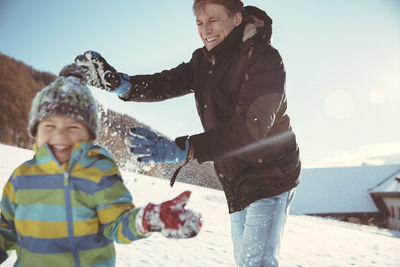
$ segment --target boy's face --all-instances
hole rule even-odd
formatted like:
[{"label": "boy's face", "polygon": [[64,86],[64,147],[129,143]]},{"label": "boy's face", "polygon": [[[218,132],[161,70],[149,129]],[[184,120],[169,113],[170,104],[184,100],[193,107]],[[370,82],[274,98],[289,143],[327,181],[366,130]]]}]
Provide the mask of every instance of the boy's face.
[{"label": "boy's face", "polygon": [[88,129],[79,121],[75,119],[69,117],[63,116],[50,116],[41,120],[38,126],[37,133],[35,137],[39,147],[44,144],[48,144],[52,152],[58,161],[58,162],[62,164],[69,161],[72,151],[74,145],[79,142],[84,141],[90,141],[90,135]]}]

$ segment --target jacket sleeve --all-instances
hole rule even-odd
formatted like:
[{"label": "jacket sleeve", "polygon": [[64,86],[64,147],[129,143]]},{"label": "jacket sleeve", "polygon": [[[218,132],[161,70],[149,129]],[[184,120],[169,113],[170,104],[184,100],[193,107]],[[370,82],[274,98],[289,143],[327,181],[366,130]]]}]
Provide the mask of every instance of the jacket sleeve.
[{"label": "jacket sleeve", "polygon": [[275,125],[277,116],[283,116],[286,109],[285,86],[285,70],[280,56],[277,50],[271,48],[258,55],[253,55],[254,60],[249,65],[247,72],[249,79],[243,79],[239,88],[238,100],[235,109],[235,113],[232,120],[198,135],[194,135],[190,137],[190,142],[193,147],[195,152],[194,157],[200,162],[213,160],[231,155],[233,153],[241,155],[247,160],[253,160],[248,158],[249,155],[255,155],[255,153],[246,153],[246,149],[249,152],[257,147],[260,151],[260,141],[268,143],[267,138],[272,134],[271,130]]},{"label": "jacket sleeve", "polygon": [[17,240],[17,236],[14,225],[14,218],[16,207],[15,200],[15,196],[14,189],[12,184],[9,180],[4,187],[1,201],[0,206],[1,210],[0,225],[0,252],[5,253],[6,251],[15,249],[15,247]]},{"label": "jacket sleeve", "polygon": [[104,188],[95,193],[95,200],[97,204],[96,210],[101,224],[104,236],[117,242],[118,243],[123,243],[128,244],[135,240],[146,237],[137,233],[136,226],[136,214],[140,210],[133,205],[131,195],[123,183],[119,174],[110,176],[103,177],[99,187]]},{"label": "jacket sleeve", "polygon": [[130,90],[126,95],[119,97],[124,101],[151,102],[162,101],[168,99],[185,95],[193,92],[193,75],[192,60],[188,63],[183,63],[172,69],[149,75],[138,75],[129,77],[132,85]]}]

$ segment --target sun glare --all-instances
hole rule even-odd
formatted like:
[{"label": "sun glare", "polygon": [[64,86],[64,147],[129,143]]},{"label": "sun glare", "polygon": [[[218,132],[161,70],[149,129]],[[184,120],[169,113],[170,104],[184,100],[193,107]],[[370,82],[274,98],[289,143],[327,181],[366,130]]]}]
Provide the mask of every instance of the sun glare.
[{"label": "sun glare", "polygon": [[324,108],[325,114],[333,118],[338,119],[345,119],[351,116],[354,110],[354,103],[353,96],[348,92],[344,90],[335,90],[330,93],[325,99],[324,104]]}]

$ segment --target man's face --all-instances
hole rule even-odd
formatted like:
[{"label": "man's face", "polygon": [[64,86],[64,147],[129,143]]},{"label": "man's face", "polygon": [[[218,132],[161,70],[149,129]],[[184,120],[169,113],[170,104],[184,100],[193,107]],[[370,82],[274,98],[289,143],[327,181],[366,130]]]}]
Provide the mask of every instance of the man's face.
[{"label": "man's face", "polygon": [[196,11],[196,20],[198,27],[198,31],[201,38],[207,50],[209,51],[215,47],[223,41],[229,34],[233,29],[241,23],[242,19],[242,14],[239,12],[233,15],[229,16],[228,10],[222,5],[210,3],[206,3],[206,4],[197,10]]},{"label": "man's face", "polygon": [[58,162],[62,164],[69,161],[74,145],[79,142],[84,141],[90,141],[90,135],[88,129],[79,121],[75,119],[69,117],[63,116],[50,116],[41,120],[38,126],[37,133],[35,138],[39,147],[43,145],[43,144],[47,144],[58,161]]}]

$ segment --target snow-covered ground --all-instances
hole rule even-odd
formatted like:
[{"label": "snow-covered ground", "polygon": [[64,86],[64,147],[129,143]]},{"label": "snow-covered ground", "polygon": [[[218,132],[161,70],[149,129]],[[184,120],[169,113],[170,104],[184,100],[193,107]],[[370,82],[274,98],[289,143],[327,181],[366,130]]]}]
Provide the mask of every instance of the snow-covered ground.
[{"label": "snow-covered ground", "polygon": [[[173,198],[185,189],[193,192],[187,207],[203,214],[204,224],[201,232],[197,237],[186,240],[169,240],[158,234],[154,234],[146,239],[135,242],[129,245],[117,245],[117,266],[197,266],[201,267],[228,266],[234,266],[230,233],[230,224],[223,192],[216,190],[181,183],[177,182],[174,187],[170,188],[168,181],[132,173],[123,173],[124,179],[134,198],[135,205],[141,206],[150,201],[156,203]],[[342,267],[347,266],[400,266],[400,232],[391,231],[326,219],[297,215],[289,215],[281,251],[281,266],[311,266],[315,267],[332,266]],[[1,189],[15,167],[32,156],[32,151],[0,144],[0,183]],[[12,266],[15,261],[15,252],[2,266]]]}]

